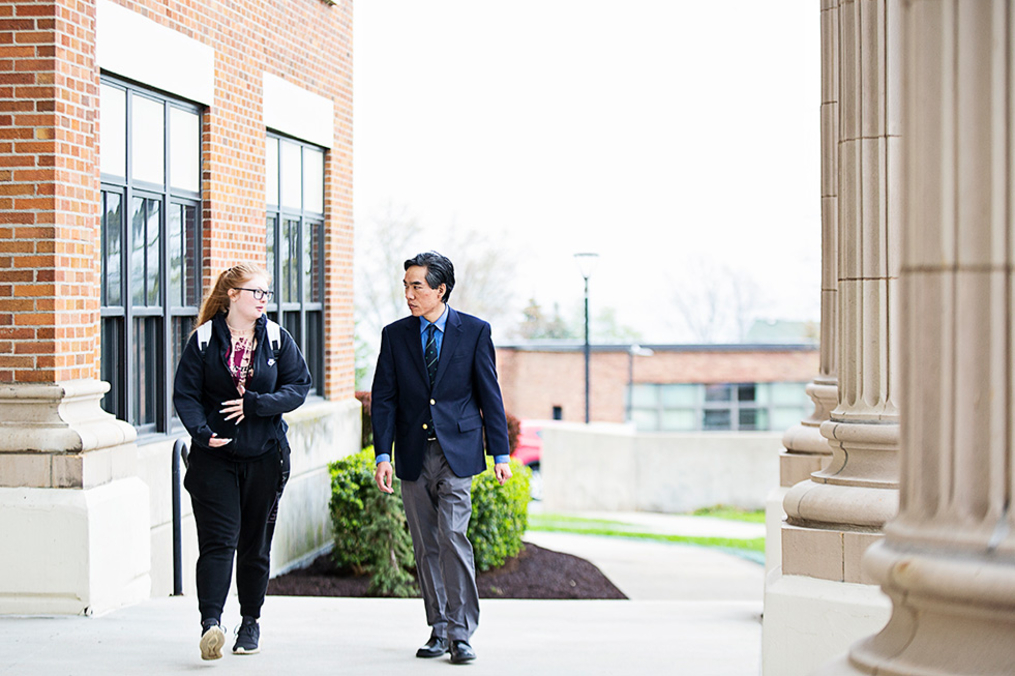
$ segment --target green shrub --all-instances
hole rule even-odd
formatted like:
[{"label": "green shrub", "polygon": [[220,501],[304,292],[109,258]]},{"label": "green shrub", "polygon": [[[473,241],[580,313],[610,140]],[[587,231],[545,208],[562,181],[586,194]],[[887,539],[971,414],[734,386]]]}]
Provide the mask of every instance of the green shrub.
[{"label": "green shrub", "polygon": [[414,577],[408,572],[414,568],[414,555],[402,504],[400,486],[396,486],[394,495],[384,494],[374,488],[366,501],[367,517],[362,536],[367,548],[368,568],[372,577],[367,593],[378,596],[408,597],[417,595]]},{"label": "green shrub", "polygon": [[358,453],[329,464],[331,479],[331,496],[329,506],[331,515],[334,539],[333,561],[340,570],[350,569],[357,574],[363,574],[368,561],[368,553],[365,545],[363,528],[367,519],[366,504],[372,492],[378,492],[373,483],[373,451],[369,448]]},{"label": "green shrub", "polygon": [[518,554],[522,546],[522,538],[527,527],[531,471],[515,459],[509,460],[513,477],[501,487],[492,471],[493,465],[492,459],[487,455],[487,471],[473,477],[472,486],[472,513],[468,536],[473,545],[476,571],[483,571],[503,565],[507,559]]},{"label": "green shrub", "polygon": [[332,492],[330,508],[335,546],[332,556],[337,568],[351,570],[357,574],[369,573],[371,580],[369,593],[384,596],[411,596],[415,594],[412,575],[407,571],[413,568],[413,552],[402,505],[400,483],[396,478],[393,483],[394,495],[384,495],[374,485],[374,455],[372,447],[330,464]]},{"label": "green shrub", "polygon": [[[330,507],[335,547],[332,556],[337,568],[371,576],[370,593],[385,596],[411,596],[416,594],[412,574],[414,560],[410,535],[407,528],[401,496],[401,482],[395,477],[393,495],[381,494],[374,482],[374,448],[368,449],[330,464],[332,492]],[[473,544],[477,571],[483,571],[502,565],[509,557],[517,555],[521,548],[521,540],[527,526],[530,470],[514,459],[510,461],[513,477],[503,486],[499,485],[492,470],[492,460],[487,457],[488,470],[472,479],[472,515],[468,535]]]}]

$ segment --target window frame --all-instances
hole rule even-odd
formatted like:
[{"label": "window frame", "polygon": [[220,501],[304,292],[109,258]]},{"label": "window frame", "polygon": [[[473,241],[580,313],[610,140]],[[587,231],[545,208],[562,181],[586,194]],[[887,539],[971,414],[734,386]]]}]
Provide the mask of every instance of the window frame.
[{"label": "window frame", "polygon": [[[306,205],[305,166],[304,153],[308,150],[322,153],[322,193],[326,202],[326,166],[328,149],[268,129],[265,138],[267,156],[269,143],[277,143],[275,168],[277,175],[274,179],[276,203],[271,203],[265,195],[266,217],[266,264],[276,293],[265,309],[267,316],[289,330],[305,358],[312,377],[311,398],[323,398],[325,392],[326,312],[325,259],[326,216],[324,211],[318,212],[309,210]],[[282,153],[283,142],[300,147],[299,176],[300,208],[283,205],[283,175],[286,169]],[[285,222],[298,223],[295,238],[288,238],[294,245],[289,252],[289,261],[296,264],[294,296],[296,300],[286,300],[286,292],[289,288],[283,277],[283,261],[281,255],[283,226]],[[318,243],[317,275],[310,273],[310,278],[316,286],[317,301],[313,300],[312,289],[306,286],[305,254],[315,235]],[[312,327],[315,322],[320,326]]]},{"label": "window frame", "polygon": [[[101,272],[100,323],[103,344],[100,371],[110,382],[110,392],[102,401],[104,409],[134,426],[140,436],[178,433],[183,429],[172,405],[172,383],[177,357],[173,331],[180,318],[192,317],[191,326],[196,320],[202,296],[203,210],[201,168],[204,107],[103,73],[99,84],[125,91],[124,177],[100,172],[100,196],[102,212],[100,223]],[[158,262],[159,268],[157,299],[137,305],[134,300],[135,287],[131,265],[134,239],[131,221],[135,199],[151,199],[159,204]],[[161,185],[132,178],[133,110],[135,96],[157,101],[163,106],[163,181]],[[198,132],[197,162],[198,170],[198,192],[172,187],[172,109],[183,110],[197,116]],[[141,366],[134,358],[139,339],[134,320],[147,317],[161,319],[154,346],[144,346],[155,351],[154,413],[152,422],[141,422],[135,400]],[[183,270],[192,276],[182,279],[180,305],[170,298],[171,279],[170,258],[170,209],[193,209],[193,248],[189,253],[183,241],[182,256],[189,261]],[[119,226],[119,305],[107,305],[108,291],[107,263],[109,259],[106,214],[107,195],[117,195],[120,201]],[[119,363],[105,364],[108,347]],[[112,337],[106,329],[107,320],[117,320]],[[181,226],[186,239],[187,225],[183,222]],[[104,343],[114,340],[113,347]]]},{"label": "window frame", "polygon": [[[711,432],[778,431],[773,425],[776,409],[797,408],[786,402],[775,402],[769,394],[766,401],[760,401],[758,396],[760,388],[766,388],[776,383],[799,385],[802,393],[808,383],[789,381],[771,382],[699,383],[635,383],[626,397],[633,397],[635,392],[651,387],[653,406],[631,404],[631,422],[646,413],[655,418],[652,427],[639,426],[638,431],[667,433],[678,432]],[[665,388],[675,386],[691,386],[695,388],[694,403],[681,406],[667,406],[664,402],[663,392]],[[692,411],[695,422],[694,429],[671,430],[663,428],[663,420],[666,412]],[[741,411],[753,411],[762,413],[766,420],[765,427],[741,427],[740,415]],[[705,421],[708,413],[729,412],[730,427],[707,427]],[[726,388],[727,398],[710,400],[706,394],[709,388]],[[741,388],[754,388],[754,399],[742,402],[739,396]],[[807,416],[807,403],[801,399],[801,420]]]}]

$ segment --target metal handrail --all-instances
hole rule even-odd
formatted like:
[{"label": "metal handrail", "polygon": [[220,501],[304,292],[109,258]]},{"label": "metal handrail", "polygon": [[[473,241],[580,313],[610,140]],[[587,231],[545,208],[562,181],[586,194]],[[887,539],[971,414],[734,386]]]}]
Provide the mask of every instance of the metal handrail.
[{"label": "metal handrail", "polygon": [[178,439],[174,444],[172,458],[172,491],[173,513],[173,550],[174,596],[183,595],[182,544],[181,480],[181,461],[184,467],[188,466],[188,447],[183,439]]}]

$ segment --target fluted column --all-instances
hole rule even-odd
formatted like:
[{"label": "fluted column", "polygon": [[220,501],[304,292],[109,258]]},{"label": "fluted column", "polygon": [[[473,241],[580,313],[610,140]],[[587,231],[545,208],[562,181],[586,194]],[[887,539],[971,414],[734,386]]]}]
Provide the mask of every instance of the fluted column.
[{"label": "fluted column", "polygon": [[863,563],[893,601],[892,619],[880,634],[855,644],[848,656],[821,673],[909,675],[1012,674],[1015,630],[1015,517],[1010,506],[1015,488],[1015,293],[1012,274],[1015,261],[1015,145],[1012,141],[1013,51],[1015,9],[1005,0],[910,0],[905,3],[905,161],[906,180],[901,299],[901,367],[903,435],[900,514],[885,530],[885,539],[869,551]]},{"label": "fluted column", "polygon": [[[797,544],[784,550],[783,571],[846,581],[863,581],[859,570],[847,571],[849,560],[859,560],[859,553],[878,537],[879,528],[897,512],[898,413],[895,371],[898,365],[891,348],[897,324],[898,242],[901,188],[899,153],[901,113],[899,107],[900,0],[841,0],[838,11],[840,51],[839,86],[838,312],[839,344],[838,404],[820,430],[833,449],[829,466],[791,489],[784,502],[790,528],[783,531],[784,548],[788,540],[812,537],[792,527],[841,531],[839,552],[825,548],[820,556],[841,559],[838,569],[832,560],[815,563],[813,549]],[[804,560],[793,561],[794,552],[803,552]]]},{"label": "fluted column", "polygon": [[838,343],[837,339],[838,241],[838,142],[839,138],[838,79],[838,1],[824,2],[821,12],[821,205],[822,259],[821,298],[820,372],[805,390],[816,406],[810,416],[785,432],[783,440],[785,451],[780,457],[780,485],[787,488],[807,478],[826,464],[832,452],[827,440],[821,434],[820,427],[837,403]]}]

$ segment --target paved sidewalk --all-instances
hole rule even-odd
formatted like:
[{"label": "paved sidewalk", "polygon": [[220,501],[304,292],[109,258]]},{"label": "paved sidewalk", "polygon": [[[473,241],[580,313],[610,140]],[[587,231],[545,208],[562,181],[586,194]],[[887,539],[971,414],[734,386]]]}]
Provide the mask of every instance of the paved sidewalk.
[{"label": "paved sidewalk", "polygon": [[[0,618],[0,673],[4,676],[76,676],[210,674],[270,675],[452,673],[447,658],[426,661],[414,657],[415,649],[428,638],[420,600],[269,597],[264,608],[261,655],[244,656],[225,655],[220,661],[202,662],[198,649],[198,622],[195,599],[179,597],[155,600],[95,618]],[[739,602],[538,601],[484,600],[481,625],[472,642],[480,658],[464,668],[471,675],[527,676],[579,674],[584,675],[637,673],[748,676],[757,675],[760,646],[757,604]],[[238,608],[227,609],[227,618],[238,619]]]},{"label": "paved sidewalk", "polygon": [[551,550],[569,553],[592,562],[631,600],[732,601],[756,602],[759,614],[763,599],[764,569],[762,565],[719,550],[697,546],[642,540],[561,533],[528,532],[524,540]]},{"label": "paved sidewalk", "polygon": [[[471,675],[544,676],[645,673],[705,676],[755,676],[759,674],[763,567],[720,551],[668,543],[552,533],[530,533],[527,540],[544,547],[575,554],[594,562],[632,601],[566,601],[482,600],[481,624],[472,642],[480,658],[463,668]],[[415,649],[428,638],[421,600],[273,597],[267,598],[262,621],[262,654],[250,656],[225,655],[220,661],[203,662],[198,655],[199,620],[194,597],[156,599],[98,617],[0,617],[0,676],[73,676],[209,674],[266,675],[363,674],[450,673],[448,659],[422,660],[414,657]],[[238,624],[239,613],[235,598],[231,596],[224,621]]]}]

